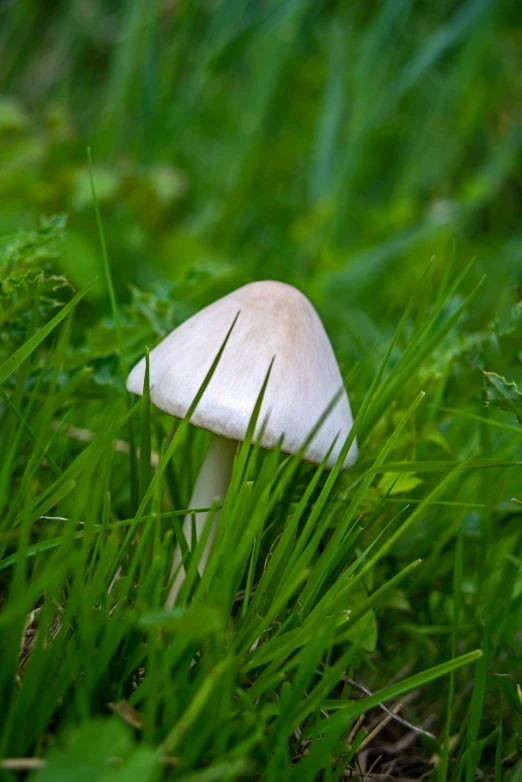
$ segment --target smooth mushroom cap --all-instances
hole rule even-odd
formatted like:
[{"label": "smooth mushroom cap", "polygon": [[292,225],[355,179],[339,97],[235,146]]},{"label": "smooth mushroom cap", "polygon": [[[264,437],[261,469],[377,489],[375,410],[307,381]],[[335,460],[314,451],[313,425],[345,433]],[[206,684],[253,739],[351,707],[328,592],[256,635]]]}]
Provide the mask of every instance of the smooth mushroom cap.
[{"label": "smooth mushroom cap", "polygon": [[[151,400],[158,408],[178,418],[185,416],[216,356],[236,315],[240,314],[216,369],[191,419],[192,424],[231,439],[242,441],[271,361],[275,359],[258,420],[257,436],[264,424],[261,445],[266,448],[273,448],[284,434],[283,451],[292,454],[300,448],[323,413],[344,384],[329,340],[319,317],[309,300],[296,288],[280,282],[263,281],[248,284],[209,305],[179,326],[151,351],[149,359]],[[332,468],[353,423],[348,397],[344,388],[342,395],[307,448],[304,459],[313,463],[321,463],[336,437],[336,442],[327,464]],[[130,371],[126,389],[138,395],[142,394],[145,371],[145,358]],[[356,460],[357,448],[355,440],[342,467],[347,467]]]}]

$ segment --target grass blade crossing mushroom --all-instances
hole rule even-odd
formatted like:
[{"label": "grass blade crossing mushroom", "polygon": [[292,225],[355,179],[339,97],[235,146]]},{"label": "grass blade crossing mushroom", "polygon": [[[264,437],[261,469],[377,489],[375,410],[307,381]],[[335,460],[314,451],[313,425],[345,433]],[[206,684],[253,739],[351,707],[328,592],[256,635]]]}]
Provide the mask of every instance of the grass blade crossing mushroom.
[{"label": "grass blade crossing mushroom", "polygon": [[[150,397],[153,405],[177,418],[184,418],[238,310],[240,315],[223,355],[191,419],[192,424],[212,432],[214,436],[196,483],[189,508],[208,508],[217,495],[223,501],[230,480],[236,444],[244,439],[251,415],[271,361],[275,358],[269,383],[261,407],[257,435],[263,448],[271,449],[284,436],[282,451],[293,454],[301,448],[326,407],[342,385],[341,374],[332,348],[319,316],[307,298],[294,287],[276,281],[263,281],[248,284],[213,303],[178,327],[150,353]],[[332,468],[353,423],[348,397],[344,391],[327,418],[304,450],[304,458],[313,463],[321,463],[337,437],[326,464]],[[146,364],[143,358],[128,375],[127,390],[138,395],[142,393]],[[182,572],[173,583],[167,605],[174,603],[183,579]],[[355,461],[358,448],[354,442],[344,462],[345,469]],[[198,537],[205,523],[206,513],[196,513],[196,526]],[[191,515],[187,514],[184,524],[185,537],[190,538]],[[212,534],[200,566],[204,566],[212,541]],[[174,558],[173,571],[179,567],[181,559],[178,552]]]}]

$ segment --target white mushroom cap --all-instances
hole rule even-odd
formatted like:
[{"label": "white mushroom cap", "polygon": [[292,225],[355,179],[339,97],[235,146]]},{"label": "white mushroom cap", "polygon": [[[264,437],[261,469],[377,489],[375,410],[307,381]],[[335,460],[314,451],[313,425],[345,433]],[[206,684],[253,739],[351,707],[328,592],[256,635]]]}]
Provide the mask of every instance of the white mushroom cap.
[{"label": "white mushroom cap", "polygon": [[[273,448],[284,434],[283,452],[294,453],[302,446],[328,405],[344,384],[330,342],[318,315],[308,299],[294,287],[273,280],[248,284],[211,304],[179,326],[149,353],[151,400],[155,406],[175,417],[184,418],[217,354],[236,315],[240,313],[217,367],[191,419],[192,424],[227,438],[242,441],[271,361],[275,357],[260,413],[256,435],[264,428],[260,444],[266,448]],[[328,460],[328,467],[333,466],[353,423],[348,397],[345,390],[307,448],[304,459],[320,464],[337,436],[336,443]],[[127,388],[131,393],[142,394],[145,371],[144,358],[129,373]],[[344,469],[355,461],[358,452],[355,440],[343,464]]]}]

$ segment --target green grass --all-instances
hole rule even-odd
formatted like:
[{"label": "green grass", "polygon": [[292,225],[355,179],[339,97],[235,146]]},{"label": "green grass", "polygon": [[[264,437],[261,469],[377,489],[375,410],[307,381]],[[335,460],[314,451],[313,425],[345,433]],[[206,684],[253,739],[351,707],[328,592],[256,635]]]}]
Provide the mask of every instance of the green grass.
[{"label": "green grass", "polygon": [[[521,779],[522,685],[522,408],[519,193],[521,65],[516,2],[417,3],[227,2],[213,4],[94,0],[84,12],[74,4],[45,8],[29,0],[7,5],[0,31],[0,465],[0,779],[70,780],[325,780],[352,779],[517,780]],[[295,284],[311,298],[325,323],[341,366],[356,418],[359,458],[349,471],[305,464],[251,441],[259,405],[238,454],[209,563],[201,578],[197,571],[211,519],[199,540],[184,541],[188,576],[174,609],[164,610],[173,551],[209,435],[170,417],[124,391],[125,372],[169,331],[206,304],[247,281],[271,277]]]},{"label": "green grass", "polygon": [[[187,484],[178,479],[185,464],[201,459],[206,439],[181,421],[169,442],[170,418],[151,407],[148,395],[129,406],[118,387],[91,386],[84,371],[70,372],[86,348],[73,346],[68,321],[85,292],[75,296],[40,328],[28,311],[27,339],[0,367],[4,387],[1,544],[4,600],[1,616],[3,705],[2,754],[7,758],[48,757],[38,776],[86,772],[133,778],[173,773],[182,780],[201,768],[209,779],[232,779],[261,771],[264,779],[312,778],[321,770],[337,779],[367,732],[361,726],[352,749],[345,743],[357,717],[380,704],[415,691],[417,704],[406,715],[415,725],[428,715],[438,735],[418,734],[433,758],[440,755],[439,778],[450,769],[456,779],[471,779],[483,755],[494,763],[502,695],[493,674],[516,670],[516,624],[520,611],[520,531],[516,508],[499,517],[495,507],[518,471],[517,437],[490,413],[479,416],[491,446],[484,452],[472,440],[478,421],[432,408],[438,419],[431,423],[421,380],[430,388],[441,373],[432,367],[463,307],[446,310],[456,288],[436,291],[427,317],[413,322],[425,287],[437,281],[432,267],[414,295],[378,368],[334,469],[329,473],[251,443],[258,402],[249,433],[237,456],[231,487],[221,512],[215,547],[202,578],[196,572],[212,518],[186,560],[188,577],[174,610],[165,610],[176,518],[185,511]],[[515,696],[503,717],[504,757],[514,745],[520,707]],[[92,719],[103,714],[115,736],[82,761],[75,759],[104,727]],[[370,683],[376,694],[357,699],[342,683],[346,673]],[[121,448],[130,427],[140,445],[138,464],[132,466]],[[360,438],[361,454],[356,466],[341,474],[340,467],[355,435]],[[90,424],[89,445],[79,442],[71,419]],[[494,472],[496,501],[488,495],[483,479]],[[452,577],[455,541],[466,539],[466,557],[461,543]],[[447,696],[435,680],[450,673]],[[219,359],[219,354],[192,406],[196,406]],[[29,268],[13,297],[33,279]],[[78,374],[85,383],[68,391]],[[444,501],[451,503],[451,514],[441,513]],[[122,726],[130,720],[135,738]],[[399,675],[406,662],[410,675]]]}]

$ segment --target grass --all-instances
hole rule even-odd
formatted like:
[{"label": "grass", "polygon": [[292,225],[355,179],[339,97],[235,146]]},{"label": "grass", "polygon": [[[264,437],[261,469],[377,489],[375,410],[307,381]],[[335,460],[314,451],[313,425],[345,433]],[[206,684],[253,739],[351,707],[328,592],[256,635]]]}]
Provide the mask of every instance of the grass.
[{"label": "grass", "polygon": [[[303,466],[298,459],[262,451],[251,441],[260,399],[247,437],[237,454],[231,487],[221,512],[216,543],[203,577],[196,572],[213,516],[186,559],[188,578],[174,609],[165,610],[176,518],[186,510],[176,505],[177,475],[196,452],[200,460],[205,440],[182,421],[169,441],[170,418],[151,407],[148,395],[129,406],[121,390],[98,391],[97,398],[62,392],[76,375],[56,385],[67,355],[75,356],[68,321],[85,292],[76,295],[38,330],[30,318],[25,341],[0,368],[4,391],[1,537],[4,602],[0,619],[4,720],[2,738],[5,771],[14,758],[49,758],[36,776],[78,773],[155,777],[171,773],[180,778],[232,779],[261,772],[265,779],[313,778],[319,771],[338,779],[368,735],[364,722],[346,743],[358,717],[379,705],[414,692],[419,703],[406,715],[415,725],[428,717],[441,734],[418,733],[440,778],[471,779],[482,757],[496,754],[497,726],[488,721],[500,711],[500,688],[492,684],[493,674],[513,671],[518,594],[520,530],[503,520],[498,552],[484,548],[487,531],[469,527],[472,519],[488,524],[485,501],[471,514],[467,508],[488,470],[507,474],[517,468],[516,438],[488,428],[505,445],[481,458],[461,435],[463,421],[473,430],[477,421],[451,416],[456,432],[438,430],[455,458],[408,457],[413,442],[421,450],[426,413],[425,392],[417,393],[420,370],[444,341],[462,306],[444,315],[454,285],[435,295],[429,318],[419,320],[406,340],[403,333],[435,271],[431,269],[412,299],[383,358],[333,470]],[[77,443],[64,419],[84,413],[93,429],[90,444]],[[113,709],[120,717],[104,718],[115,735],[82,761],[77,758],[106,727],[95,719]],[[134,469],[115,446],[130,428],[135,431],[139,457]],[[347,675],[357,678],[360,670],[377,693],[360,698],[342,683]],[[517,707],[504,714],[505,757],[515,742]],[[358,433],[362,453],[355,467],[341,475],[345,453]],[[433,553],[419,537],[428,524],[441,520]],[[386,606],[394,626],[384,630],[392,653],[385,655],[378,620]],[[451,673],[449,696],[441,698],[434,681]],[[453,513],[442,520],[437,509],[443,500],[451,501]],[[399,655],[392,648],[405,637],[408,653]],[[193,404],[194,408],[220,358],[219,354]],[[464,581],[463,535],[466,539],[468,582]],[[401,494],[417,490],[416,502],[401,499]],[[453,578],[454,540],[460,541]],[[474,586],[478,561],[483,573]],[[406,661],[411,675],[399,675]],[[427,604],[421,594],[431,585]],[[481,719],[487,699],[490,713]]]},{"label": "grass", "polygon": [[[401,0],[379,4],[225,2],[209,8],[197,3],[92,2],[88,12],[19,0],[6,8],[0,32],[0,538],[0,779],[198,780],[476,779],[521,780],[522,547],[521,518],[522,409],[519,192],[520,131],[516,4],[470,0],[427,7]],[[360,456],[349,471],[330,470],[258,448],[252,437],[259,405],[238,453],[209,564],[201,578],[197,568],[211,519],[199,540],[184,541],[188,576],[174,609],[165,610],[173,551],[209,435],[172,418],[124,391],[125,372],[169,331],[202,306],[249,280],[269,277],[296,284],[313,300],[331,336],[355,413]]]}]

